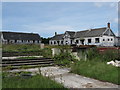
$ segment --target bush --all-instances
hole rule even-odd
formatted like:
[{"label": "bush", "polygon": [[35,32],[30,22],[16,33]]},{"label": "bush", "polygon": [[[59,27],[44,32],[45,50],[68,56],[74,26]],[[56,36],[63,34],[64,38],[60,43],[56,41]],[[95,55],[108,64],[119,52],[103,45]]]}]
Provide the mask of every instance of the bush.
[{"label": "bush", "polygon": [[113,60],[117,59],[120,59],[120,58],[119,54],[117,50],[107,50],[103,52],[100,53],[97,49],[98,48],[90,48],[87,52],[87,59],[89,60],[93,60],[106,61],[104,62]]},{"label": "bush", "polygon": [[41,50],[41,55],[46,58],[52,58],[52,52],[51,48],[45,48]]},{"label": "bush", "polygon": [[120,58],[119,54],[117,50],[108,50],[104,52],[100,55],[102,59],[102,60],[109,61],[117,59],[120,59]]},{"label": "bush", "polygon": [[57,65],[61,65],[65,66],[65,65],[69,66],[71,62],[74,62],[75,60],[74,56],[72,56],[66,49],[65,53],[64,51],[60,51],[62,52],[58,55],[55,55],[54,58],[55,62]]}]

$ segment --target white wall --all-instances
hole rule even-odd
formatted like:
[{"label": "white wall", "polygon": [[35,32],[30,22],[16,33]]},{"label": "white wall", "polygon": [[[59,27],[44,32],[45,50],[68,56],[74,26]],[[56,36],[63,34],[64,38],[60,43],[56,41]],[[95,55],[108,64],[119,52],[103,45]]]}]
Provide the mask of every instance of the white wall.
[{"label": "white wall", "polygon": [[[115,42],[114,44],[115,41],[113,40],[116,39],[112,36],[103,36],[101,37],[88,37],[84,38],[84,45],[92,45],[105,46],[114,46]],[[82,45],[80,41],[80,38],[76,38],[78,39],[74,39],[76,40],[74,41],[79,40],[79,43],[76,45]],[[95,42],[95,38],[99,38],[99,43],[97,43]],[[91,39],[91,43],[88,43],[88,39]],[[105,41],[103,41],[104,38]],[[108,40],[109,38],[109,42]],[[112,38],[112,42],[111,40]],[[83,39],[83,38],[82,37],[82,39]]]},{"label": "white wall", "polygon": [[[77,38],[72,41],[72,44],[75,44],[76,40],[79,40],[78,42],[77,45],[82,45],[81,41],[80,40],[83,39],[84,39],[84,45],[91,45],[104,46],[114,46],[115,44],[115,37],[111,36],[104,36],[106,35],[99,37],[89,37],[81,38]],[[64,42],[63,42],[65,46],[66,44],[66,40],[68,42],[67,45],[71,45],[71,39],[69,38],[64,38]],[[50,40],[49,43],[51,45],[58,45],[57,41],[55,40]],[[95,38],[99,38],[99,43],[97,43],[95,42]],[[91,43],[88,43],[88,39],[91,39]],[[105,41],[103,41],[104,38]],[[56,44],[53,43],[56,42]],[[109,38],[109,42],[108,40]],[[112,39],[112,40],[111,41],[111,39]],[[51,44],[51,42],[52,42],[52,43]],[[62,44],[61,43],[61,45],[62,45]]]}]

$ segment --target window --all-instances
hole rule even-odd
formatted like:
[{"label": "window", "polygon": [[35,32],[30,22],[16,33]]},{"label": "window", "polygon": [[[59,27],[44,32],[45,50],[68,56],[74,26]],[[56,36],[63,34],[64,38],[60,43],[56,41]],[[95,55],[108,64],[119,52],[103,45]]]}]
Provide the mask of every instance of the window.
[{"label": "window", "polygon": [[71,43],[72,45],[72,41],[71,39]]},{"label": "window", "polygon": [[63,41],[61,41],[61,44],[63,44]]},{"label": "window", "polygon": [[17,43],[17,40],[15,40],[15,43]]},{"label": "window", "polygon": [[113,39],[110,40],[113,41]]},{"label": "window", "polygon": [[76,40],[76,44],[77,43],[80,41]]},{"label": "window", "polygon": [[99,43],[100,42],[99,38],[95,38],[95,43]]},{"label": "window", "polygon": [[35,43],[35,40],[33,40],[33,43]]},{"label": "window", "polygon": [[39,39],[38,42],[39,44]]},{"label": "window", "polygon": [[54,43],[55,44],[56,44],[55,40]]},{"label": "window", "polygon": [[88,39],[88,43],[91,43],[91,39]]},{"label": "window", "polygon": [[109,42],[109,39],[108,40]]},{"label": "window", "polygon": [[57,41],[57,42],[59,46],[59,41]]},{"label": "window", "polygon": [[102,40],[105,41],[105,39]]}]

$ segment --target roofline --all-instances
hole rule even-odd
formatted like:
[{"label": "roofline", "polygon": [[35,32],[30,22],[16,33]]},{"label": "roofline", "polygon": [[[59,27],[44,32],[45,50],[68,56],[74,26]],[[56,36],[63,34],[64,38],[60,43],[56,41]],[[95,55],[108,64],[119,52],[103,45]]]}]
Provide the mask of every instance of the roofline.
[{"label": "roofline", "polygon": [[0,32],[5,33],[3,32],[10,33],[17,33],[21,34],[19,33],[24,34],[36,34],[40,35],[37,33],[32,33],[22,32],[18,32],[6,31],[0,31]]},{"label": "roofline", "polygon": [[[91,30],[94,30],[99,29],[97,30],[101,29],[106,28],[108,27],[103,27],[101,28],[91,28]],[[76,31],[78,32],[82,32],[89,31],[89,28],[88,30]]]}]

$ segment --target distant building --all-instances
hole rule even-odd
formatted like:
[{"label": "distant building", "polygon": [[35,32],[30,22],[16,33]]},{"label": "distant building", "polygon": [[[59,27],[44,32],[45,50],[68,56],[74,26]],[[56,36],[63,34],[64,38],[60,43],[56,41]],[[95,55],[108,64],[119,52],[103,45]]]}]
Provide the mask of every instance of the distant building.
[{"label": "distant building", "polygon": [[70,45],[74,44],[81,45],[90,45],[105,46],[113,46],[115,45],[115,41],[116,37],[112,30],[110,28],[110,23],[107,23],[107,27],[99,28],[92,29],[81,31],[73,32],[75,31],[67,31],[63,34],[57,34],[51,38],[51,40],[49,42],[50,45]]},{"label": "distant building", "polygon": [[1,32],[1,39],[3,44],[40,44],[41,43],[41,39],[39,35],[39,34],[30,33],[26,33],[14,32],[3,32],[5,31]]}]

